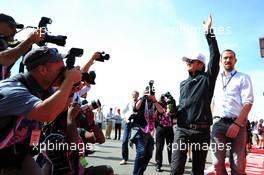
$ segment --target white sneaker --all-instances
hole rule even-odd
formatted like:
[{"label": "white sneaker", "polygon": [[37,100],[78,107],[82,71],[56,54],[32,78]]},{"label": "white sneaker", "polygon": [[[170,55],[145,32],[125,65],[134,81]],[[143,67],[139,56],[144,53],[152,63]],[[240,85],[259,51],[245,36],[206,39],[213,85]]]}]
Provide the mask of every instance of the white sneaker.
[{"label": "white sneaker", "polygon": [[127,164],[127,161],[123,160],[120,162],[120,165],[124,165]]}]

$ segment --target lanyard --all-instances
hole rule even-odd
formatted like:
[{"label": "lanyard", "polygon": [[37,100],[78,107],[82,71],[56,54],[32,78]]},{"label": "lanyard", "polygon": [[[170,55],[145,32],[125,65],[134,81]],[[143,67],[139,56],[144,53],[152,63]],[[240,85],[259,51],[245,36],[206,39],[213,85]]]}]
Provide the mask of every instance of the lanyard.
[{"label": "lanyard", "polygon": [[234,76],[237,72],[236,70],[232,75],[231,73],[231,76],[226,83],[227,84],[224,84],[223,75],[222,73],[222,80],[223,90],[226,90],[226,88],[229,83]]}]

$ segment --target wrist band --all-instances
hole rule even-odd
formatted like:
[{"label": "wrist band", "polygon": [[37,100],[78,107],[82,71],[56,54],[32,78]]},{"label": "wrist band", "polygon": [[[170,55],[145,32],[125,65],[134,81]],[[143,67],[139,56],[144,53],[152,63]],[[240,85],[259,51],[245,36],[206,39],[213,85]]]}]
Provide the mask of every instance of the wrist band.
[{"label": "wrist band", "polygon": [[233,123],[239,127],[241,127],[241,125],[237,124],[239,123],[234,122]]}]

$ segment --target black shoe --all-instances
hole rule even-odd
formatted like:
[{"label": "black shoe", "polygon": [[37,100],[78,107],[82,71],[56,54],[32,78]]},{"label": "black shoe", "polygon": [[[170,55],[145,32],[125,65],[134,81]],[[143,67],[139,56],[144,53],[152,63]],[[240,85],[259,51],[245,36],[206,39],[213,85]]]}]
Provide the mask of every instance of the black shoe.
[{"label": "black shoe", "polygon": [[162,172],[161,168],[159,167],[157,167],[155,168],[156,172]]}]

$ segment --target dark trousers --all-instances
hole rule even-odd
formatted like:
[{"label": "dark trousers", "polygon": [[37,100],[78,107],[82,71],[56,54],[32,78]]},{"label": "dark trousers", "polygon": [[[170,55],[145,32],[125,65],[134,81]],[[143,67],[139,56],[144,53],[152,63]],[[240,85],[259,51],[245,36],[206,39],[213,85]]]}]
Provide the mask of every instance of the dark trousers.
[{"label": "dark trousers", "polygon": [[152,156],[152,154],[154,147],[154,141],[151,135],[150,134],[146,134],[142,132],[140,128],[135,137],[136,152],[136,156],[135,160],[134,165],[133,175],[143,175],[144,171],[145,171]]},{"label": "dark trousers", "polygon": [[163,158],[163,150],[165,142],[166,139],[167,150],[168,154],[168,160],[170,164],[171,162],[172,149],[173,137],[174,139],[173,128],[171,127],[167,127],[157,126],[156,131],[156,158],[155,156],[156,161],[156,165],[157,167],[161,167],[162,166]]},{"label": "dark trousers", "polygon": [[[117,139],[117,137],[119,141],[120,140],[121,134],[121,123],[116,123],[115,126],[115,138],[113,139]],[[117,135],[117,131],[118,133],[118,138]]]},{"label": "dark trousers", "polygon": [[102,130],[102,123],[97,123],[97,124]]},{"label": "dark trousers", "polygon": [[123,160],[127,161],[128,159],[128,144],[130,136],[131,128],[131,124],[129,123],[125,123],[124,128],[123,136],[122,145],[122,156]]},{"label": "dark trousers", "polygon": [[192,152],[193,159],[192,164],[192,170],[191,174],[194,175],[203,175],[204,171],[207,153],[210,148],[210,129],[198,129],[196,130],[187,128],[177,127],[174,130],[174,141],[172,147],[172,154],[171,171],[171,175],[180,175],[184,173],[184,170],[187,157],[188,145],[190,145]]}]

